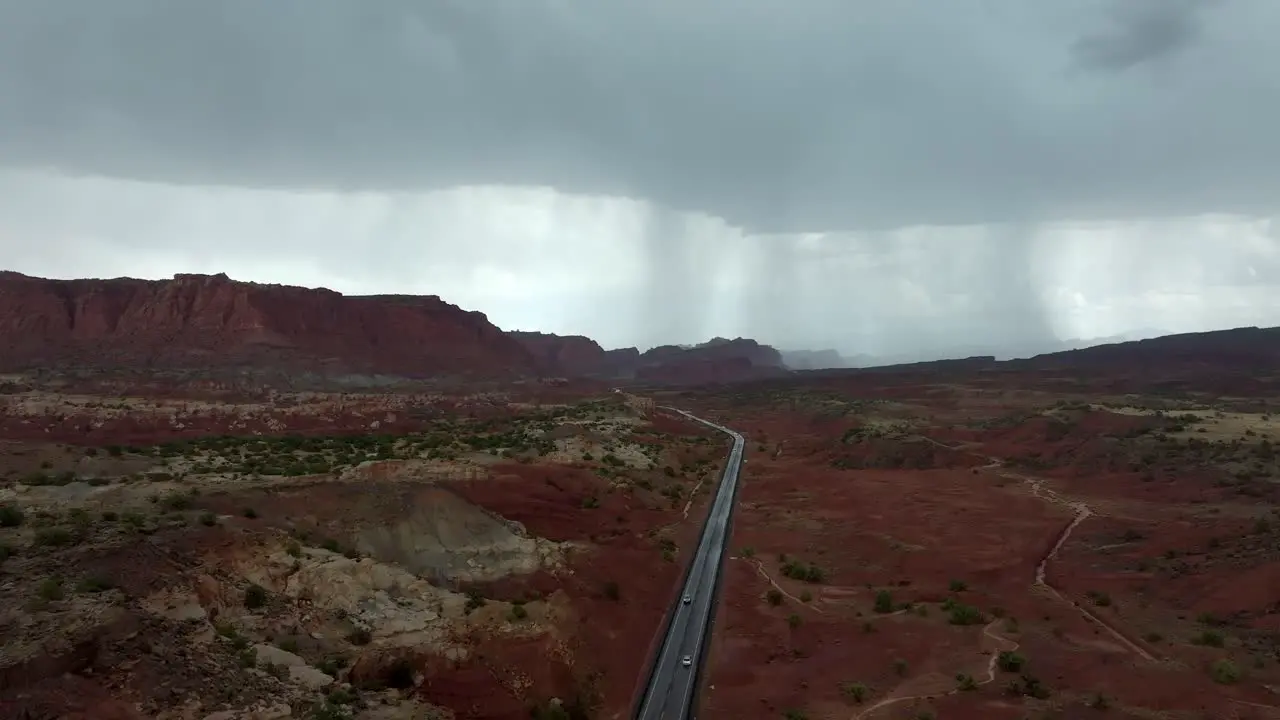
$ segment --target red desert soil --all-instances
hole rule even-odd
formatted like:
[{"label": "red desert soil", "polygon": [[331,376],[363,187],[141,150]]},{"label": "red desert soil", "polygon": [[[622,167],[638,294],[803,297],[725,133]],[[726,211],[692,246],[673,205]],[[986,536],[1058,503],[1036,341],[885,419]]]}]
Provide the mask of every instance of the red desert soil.
[{"label": "red desert soil", "polygon": [[726,449],[723,437],[656,412],[655,404],[688,408],[744,432],[751,440],[704,704],[707,716],[757,719],[1280,718],[1280,488],[1275,411],[1280,330],[1251,328],[1109,346],[1002,363],[983,357],[863,371],[788,373],[777,350],[743,338],[683,347],[605,351],[590,339],[507,332],[436,297],[346,297],[327,291],[235,282],[224,276],[56,281],[0,272],[0,419],[0,718],[141,718],[214,720],[622,717],[632,701]]},{"label": "red desert soil", "polygon": [[1046,390],[1036,377],[1003,376],[999,387],[909,375],[838,379],[727,388],[688,402],[697,411],[744,432],[750,442],[703,708],[710,717],[867,720],[1132,717],[1197,718],[1280,718],[1280,569],[1280,521],[1272,479],[1280,476],[1268,444],[1280,438],[1280,423],[1248,407],[1257,400],[1215,402],[1079,390],[1067,395]]},{"label": "red desert soil", "polygon": [[[652,401],[616,392],[557,403],[502,397],[282,394],[264,403],[67,395],[36,389],[8,399],[7,425],[20,439],[0,441],[0,631],[7,638],[0,656],[0,717],[209,718],[216,720],[283,717],[454,718],[613,717],[628,710],[663,613],[674,597],[676,579],[726,451],[725,441],[683,420],[653,413]],[[45,428],[69,407],[99,430],[124,417],[117,436],[102,431],[88,447],[34,440],[23,428]]]}]

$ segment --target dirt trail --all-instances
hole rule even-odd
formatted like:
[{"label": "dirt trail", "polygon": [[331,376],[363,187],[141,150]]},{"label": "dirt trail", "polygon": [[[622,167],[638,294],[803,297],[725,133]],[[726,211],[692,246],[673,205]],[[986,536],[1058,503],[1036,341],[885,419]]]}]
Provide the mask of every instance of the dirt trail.
[{"label": "dirt trail", "polygon": [[[814,602],[807,602],[791,594],[771,577],[764,568],[762,562],[757,559],[736,557],[735,559],[745,559],[754,566],[758,574],[762,577],[775,589],[779,591],[782,595],[803,607],[820,614],[825,614],[825,611]],[[868,622],[891,617],[908,613],[909,609],[900,609],[887,613],[878,613],[865,619]],[[836,587],[827,587],[832,590],[838,590],[843,589]],[[842,588],[848,590],[854,590],[851,588]]]},{"label": "dirt trail", "polygon": [[1073,519],[1064,529],[1050,550],[1037,565],[1034,584],[1062,602],[1071,604],[1087,619],[1108,633],[1114,639],[1132,652],[1146,660],[1155,662],[1156,658],[1149,652],[1131,640],[1115,627],[1082,605],[1067,598],[1060,590],[1049,583],[1047,579],[1047,568],[1050,561],[1056,558],[1073,531],[1084,521],[1095,514],[1086,503],[1075,501],[1070,501],[1044,486],[1045,479],[1025,476],[1009,472],[999,472],[999,476],[1024,482],[1030,487],[1033,495],[1047,502],[1067,507],[1076,513]]},{"label": "dirt trail", "polygon": [[751,558],[744,558],[754,566],[759,575],[765,579],[772,587],[780,592],[785,597],[802,606],[821,614],[823,610],[812,603],[807,603],[790,593],[773,579],[764,568],[762,562],[757,559]]},{"label": "dirt trail", "polygon": [[[1265,710],[1273,720],[1280,717],[1280,707],[1230,698],[1229,700],[1234,703],[1242,706]],[[1241,717],[1238,710],[1232,710],[1232,720],[1239,720]]]},{"label": "dirt trail", "polygon": [[[997,474],[1003,477],[1027,483],[1034,495],[1044,501],[1068,507],[1076,512],[1072,520],[1064,529],[1050,550],[1036,567],[1035,584],[1062,602],[1072,604],[1084,617],[1103,629],[1125,647],[1146,660],[1155,662],[1157,658],[1140,646],[1133,642],[1114,627],[1082,605],[1068,599],[1047,581],[1047,566],[1057,555],[1077,526],[1095,514],[1087,504],[1077,501],[1069,501],[1054,491],[1045,487],[1046,479],[1027,476],[1001,470]],[[1228,698],[1230,702],[1245,706],[1280,714],[1280,707],[1236,699]],[[981,470],[997,470],[1003,466],[1003,461],[998,458],[988,458],[990,462]],[[931,439],[925,438],[931,442],[937,443]]]},{"label": "dirt trail", "polygon": [[[1047,480],[1001,470],[1005,463],[999,458],[987,457],[988,464],[980,467],[982,471],[993,471],[1002,477],[1026,483],[1037,498],[1072,509],[1075,514],[1070,523],[1064,528],[1049,551],[1037,565],[1033,583],[1063,603],[1071,603],[1084,617],[1097,625],[1132,652],[1149,661],[1157,660],[1148,651],[1130,640],[1115,628],[1086,608],[1070,600],[1047,581],[1047,569],[1049,562],[1056,558],[1075,528],[1095,514],[1085,502],[1068,500],[1045,486]],[[988,662],[986,678],[975,683],[979,686],[993,682],[996,678],[999,653],[1018,650],[1019,644],[1011,639],[997,634],[991,629],[1000,621],[994,621],[983,628],[983,634],[997,642],[997,650],[991,652]],[[957,687],[945,692],[919,693],[896,696],[892,694],[858,712],[851,720],[863,720],[883,709],[896,704],[963,692]],[[1272,711],[1280,710],[1273,706],[1239,700],[1229,699],[1236,704]],[[940,447],[952,450],[967,450],[967,447],[952,447],[922,435],[917,437]]]},{"label": "dirt trail", "polygon": [[[1017,642],[1009,638],[997,634],[991,629],[1001,621],[996,620],[983,627],[983,635],[995,641],[997,648],[990,653],[987,665],[986,677],[975,681],[975,686],[982,686],[993,682],[997,676],[997,666],[1000,652],[1014,652],[1020,647]],[[865,708],[853,716],[853,720],[862,720],[885,708],[897,704],[922,699],[929,699],[941,695],[945,696],[966,692],[958,687],[954,687],[948,691],[895,696],[891,695]]]},{"label": "dirt trail", "polygon": [[[1003,470],[1004,460],[984,455],[989,464],[979,467],[983,471],[994,472],[1001,477],[1026,483],[1034,496],[1046,502],[1066,507],[1075,513],[1073,519],[1063,530],[1048,553],[1038,563],[1033,583],[1061,602],[1072,604],[1084,617],[1104,630],[1117,641],[1132,652],[1149,661],[1157,660],[1152,654],[1131,640],[1109,623],[1080,604],[1070,600],[1059,590],[1047,581],[1047,570],[1049,562],[1056,558],[1073,531],[1084,521],[1095,514],[1086,503],[1067,499],[1045,486],[1047,479],[1023,475]],[[920,434],[918,437],[937,446],[953,450],[964,450],[965,448],[949,446]]]},{"label": "dirt trail", "polygon": [[698,482],[690,493],[689,498],[684,507],[682,513],[683,517],[687,520],[689,512],[694,501],[697,497],[698,492],[706,480],[705,476]]}]

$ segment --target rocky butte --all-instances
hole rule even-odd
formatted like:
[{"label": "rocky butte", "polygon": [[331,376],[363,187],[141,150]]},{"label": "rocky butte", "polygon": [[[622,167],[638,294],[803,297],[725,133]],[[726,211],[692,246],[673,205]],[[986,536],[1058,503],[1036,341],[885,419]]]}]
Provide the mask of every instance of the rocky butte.
[{"label": "rocky butte", "polygon": [[554,368],[569,375],[670,384],[699,384],[774,377],[787,372],[781,353],[771,347],[746,338],[733,339],[715,338],[705,343],[689,346],[672,345],[658,346],[642,353],[636,348],[625,348],[606,351],[594,341],[582,336],[560,336],[544,333],[516,332],[511,334],[523,343],[545,368]]},{"label": "rocky butte", "polygon": [[644,381],[679,384],[726,382],[777,377],[788,374],[788,370],[783,362],[781,353],[774,348],[746,338],[727,339],[714,338],[706,343],[693,346],[660,346],[640,355],[635,373],[636,378]]},{"label": "rocky butte", "polygon": [[578,335],[566,336],[537,332],[514,331],[507,333],[522,344],[537,360],[541,367],[573,376],[612,375],[608,354],[598,343],[590,338]]}]

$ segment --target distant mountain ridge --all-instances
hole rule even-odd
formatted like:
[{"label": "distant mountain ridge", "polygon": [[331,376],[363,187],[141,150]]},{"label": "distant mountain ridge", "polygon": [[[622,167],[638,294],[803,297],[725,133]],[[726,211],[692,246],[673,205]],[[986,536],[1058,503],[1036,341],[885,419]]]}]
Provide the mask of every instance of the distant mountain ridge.
[{"label": "distant mountain ridge", "polygon": [[582,336],[563,336],[534,332],[512,332],[513,336],[538,358],[543,367],[553,368],[565,374],[610,379],[647,381],[678,384],[730,381],[777,375],[786,371],[781,354],[776,349],[747,338],[726,339],[718,337],[697,345],[663,345],[642,352],[635,348],[624,348],[606,351],[594,341]]},{"label": "distant mountain ridge", "polygon": [[218,275],[179,274],[168,280],[110,279],[53,280],[0,270],[0,371],[74,367],[107,370],[267,368],[292,372],[366,373],[415,378],[496,378],[580,377],[680,384],[739,380],[785,372],[778,351],[746,338],[717,338],[691,347],[663,346],[642,352],[633,347],[606,351],[591,338],[532,332],[503,332],[482,313],[464,310],[437,297],[400,295],[346,296],[330,290],[242,282]]},{"label": "distant mountain ridge", "polygon": [[540,369],[534,356],[517,340],[490,323],[483,313],[463,310],[434,296],[346,296],[329,290],[240,282],[223,275],[177,275],[171,280],[108,279],[53,280],[0,271],[0,369],[10,370],[55,365],[80,365],[104,368],[197,368],[211,366],[267,366],[286,369],[384,373],[416,377],[444,376],[491,377],[536,374]]},{"label": "distant mountain ridge", "polygon": [[802,382],[878,382],[877,377],[885,374],[914,376],[925,382],[949,382],[949,378],[985,375],[995,383],[1003,373],[1035,374],[1049,387],[1071,388],[1084,379],[1104,377],[1116,393],[1154,392],[1187,399],[1206,395],[1263,398],[1273,396],[1280,377],[1280,328],[1243,327],[1234,329],[1172,335],[1046,353],[1027,358],[1000,361],[991,355],[873,367],[811,370],[797,373]]},{"label": "distant mountain ridge", "polygon": [[1019,360],[999,361],[1000,348],[966,347],[947,353],[956,360],[923,360],[918,356],[842,355],[834,349],[782,351],[749,338],[715,338],[700,344],[605,350],[593,338],[534,332],[504,332],[480,312],[466,311],[435,296],[347,296],[328,290],[241,282],[219,275],[180,274],[169,280],[109,279],[53,280],[0,271],[0,371],[70,368],[148,370],[262,368],[289,372],[358,373],[425,379],[578,378],[671,385],[702,384],[779,377],[795,372],[843,371],[852,368],[953,368],[996,367],[1055,370],[1085,369],[1103,364],[1172,368],[1233,367],[1268,374],[1280,361],[1280,329],[1250,328],[1134,339],[1158,331],[1144,330],[1109,338],[1064,341]]},{"label": "distant mountain ridge", "polygon": [[809,370],[877,367],[928,362],[944,359],[958,359],[979,356],[991,356],[1002,359],[1026,358],[1044,354],[1122,342],[1129,342],[1169,335],[1167,331],[1145,328],[1117,335],[1084,339],[1070,339],[1047,344],[1033,349],[1025,347],[1002,347],[998,345],[963,345],[921,353],[901,353],[880,355],[860,353],[846,356],[834,349],[814,350],[783,350],[782,354],[785,364],[793,370]]}]

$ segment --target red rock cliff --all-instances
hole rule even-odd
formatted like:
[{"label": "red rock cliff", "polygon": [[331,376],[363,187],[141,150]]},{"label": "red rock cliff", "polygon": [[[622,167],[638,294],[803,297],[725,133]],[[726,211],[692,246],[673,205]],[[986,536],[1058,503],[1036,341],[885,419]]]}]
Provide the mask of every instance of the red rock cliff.
[{"label": "red rock cliff", "polygon": [[0,367],[12,369],[41,365],[192,367],[250,364],[299,369],[325,369],[422,377],[445,375],[493,376],[537,373],[537,362],[524,346],[489,322],[482,313],[465,311],[434,296],[345,296],[329,290],[238,282],[221,275],[179,275],[171,280],[49,280],[0,271]]},{"label": "red rock cliff", "polygon": [[506,333],[517,340],[536,358],[540,365],[546,372],[568,376],[613,375],[606,353],[600,345],[590,338],[583,336],[566,336],[537,332],[514,331]]},{"label": "red rock cliff", "polygon": [[740,338],[732,340],[715,338],[705,343],[690,347],[674,346],[655,347],[639,356],[635,377],[646,381],[673,384],[699,384],[721,382],[729,382],[778,376],[787,373],[781,354],[774,348],[750,339]]},{"label": "red rock cliff", "polygon": [[688,349],[689,355],[702,359],[720,361],[735,361],[741,359],[749,361],[752,366],[758,368],[785,368],[781,352],[772,347],[748,338],[738,338],[731,340],[717,337],[707,342]]}]

